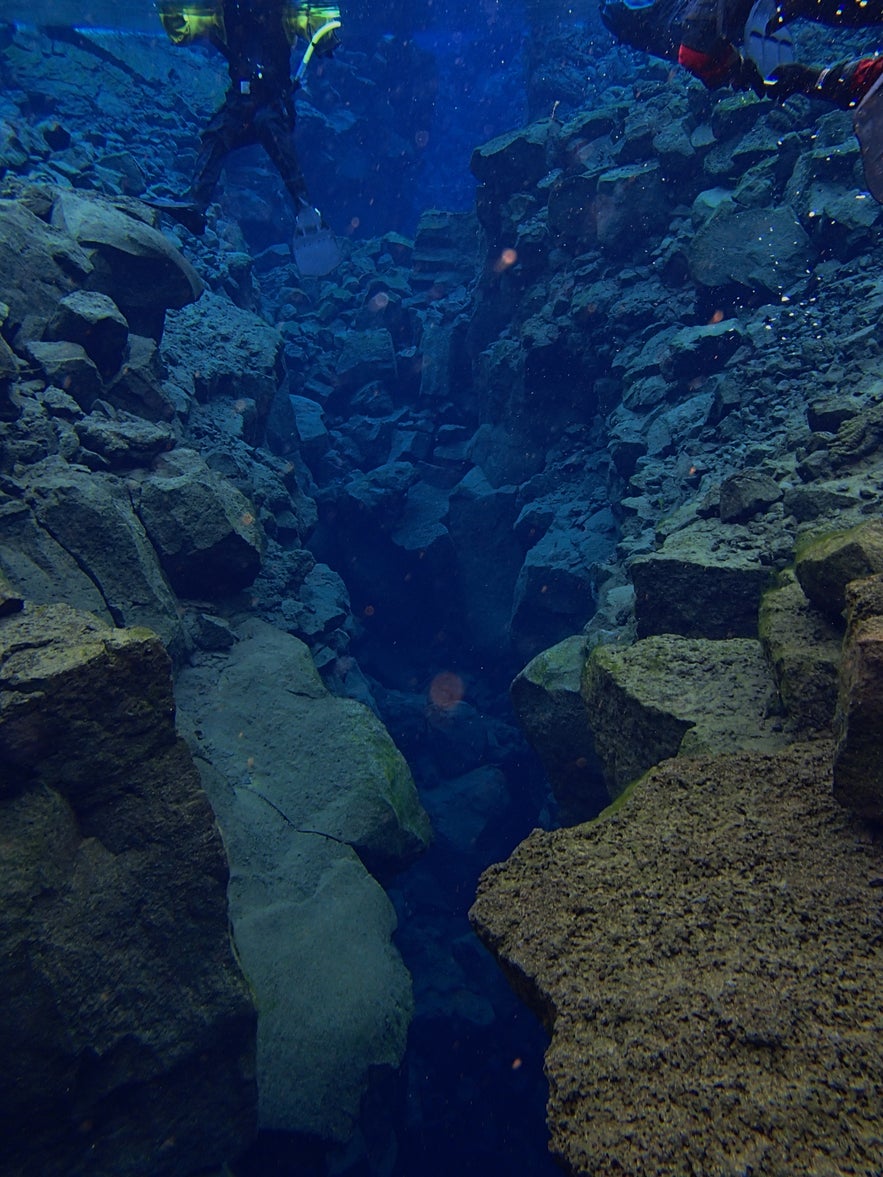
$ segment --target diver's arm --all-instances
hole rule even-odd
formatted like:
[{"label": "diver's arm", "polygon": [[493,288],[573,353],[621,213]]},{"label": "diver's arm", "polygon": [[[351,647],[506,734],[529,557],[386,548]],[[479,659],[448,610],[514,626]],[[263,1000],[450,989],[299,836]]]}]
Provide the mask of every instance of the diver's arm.
[{"label": "diver's arm", "polygon": [[182,3],[178,0],[159,0],[159,17],[168,38],[174,45],[189,45],[197,41],[206,40],[216,45],[224,38],[223,16],[218,4],[210,3]]},{"label": "diver's arm", "polygon": [[785,63],[776,69],[766,87],[766,92],[774,101],[781,102],[798,93],[828,101],[842,109],[849,110],[859,105],[864,97],[883,74],[883,57],[868,57],[844,61],[826,68],[795,63]]},{"label": "diver's arm", "polygon": [[301,0],[297,3],[290,2],[285,5],[283,13],[283,22],[289,42],[292,46],[298,38],[313,46],[313,51],[320,56],[330,56],[340,42],[338,32],[341,23],[339,6],[333,3],[311,3],[307,0]]}]

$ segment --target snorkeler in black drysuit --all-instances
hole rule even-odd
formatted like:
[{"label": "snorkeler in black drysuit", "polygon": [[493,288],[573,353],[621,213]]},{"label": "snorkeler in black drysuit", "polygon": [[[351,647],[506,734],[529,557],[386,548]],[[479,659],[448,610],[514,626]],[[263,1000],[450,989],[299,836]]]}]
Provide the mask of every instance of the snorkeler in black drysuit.
[{"label": "snorkeler in black drysuit", "polygon": [[883,73],[883,58],[867,57],[826,67],[808,66],[788,60],[776,64],[766,79],[753,59],[742,51],[747,30],[754,30],[760,40],[775,46],[776,34],[790,22],[800,18],[835,27],[857,28],[883,24],[883,0],[691,0],[601,0],[600,11],[603,23],[620,40],[633,47],[681,64],[712,90],[725,85],[782,101],[796,93],[827,100],[846,110],[859,104]]},{"label": "snorkeler in black drysuit", "polygon": [[[196,234],[204,232],[206,211],[227,154],[236,149],[259,142],[277,168],[297,210],[308,209],[306,187],[294,146],[295,107],[293,97],[312,52],[328,57],[339,43],[336,32],[340,25],[338,6],[330,4],[293,3],[289,0],[219,0],[190,3],[185,0],[159,0],[159,15],[169,39],[178,46],[204,41],[218,49],[227,61],[230,83],[224,102],[203,133],[188,197],[180,201],[154,202],[154,206],[169,214]],[[299,70],[291,77],[291,47],[299,36],[309,45]]]}]

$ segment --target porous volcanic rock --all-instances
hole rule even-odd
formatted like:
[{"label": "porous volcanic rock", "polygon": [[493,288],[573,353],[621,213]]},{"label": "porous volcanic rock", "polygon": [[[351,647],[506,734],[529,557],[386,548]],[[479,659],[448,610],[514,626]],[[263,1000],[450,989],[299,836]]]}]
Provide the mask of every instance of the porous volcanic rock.
[{"label": "porous volcanic rock", "polygon": [[670,1177],[674,1174],[878,1174],[882,1147],[878,1096],[883,1080],[883,1043],[877,1028],[883,992],[883,948],[879,932],[879,887],[883,878],[883,849],[859,819],[840,808],[831,795],[831,744],[820,740],[773,755],[751,753],[666,762],[638,782],[623,801],[595,822],[550,833],[535,830],[505,862],[483,874],[470,918],[480,937],[553,1034],[546,1061],[552,1151],[573,1175],[620,1173],[627,1177]]},{"label": "porous volcanic rock", "polygon": [[602,645],[594,647],[585,665],[581,689],[594,742],[611,795],[615,796],[635,779],[666,757],[748,749],[771,751],[784,740],[767,720],[778,710],[772,674],[759,642],[748,638],[714,640],[662,634],[639,640],[631,646]]},{"label": "porous volcanic rock", "polygon": [[158,637],[147,629],[115,630],[87,613],[57,605],[25,607],[0,619],[0,807],[3,829],[0,983],[4,997],[0,1029],[0,1123],[3,1177],[86,1173],[101,1177],[183,1177],[234,1156],[249,1142],[256,1125],[255,1018],[251,997],[230,945],[225,892],[227,865],[221,839],[189,753],[175,732],[169,659]]},{"label": "porous volcanic rock", "polygon": [[846,589],[848,623],[840,668],[836,734],[838,738],[834,758],[834,795],[841,803],[870,820],[877,822],[883,821],[883,675],[883,575],[850,582]]}]

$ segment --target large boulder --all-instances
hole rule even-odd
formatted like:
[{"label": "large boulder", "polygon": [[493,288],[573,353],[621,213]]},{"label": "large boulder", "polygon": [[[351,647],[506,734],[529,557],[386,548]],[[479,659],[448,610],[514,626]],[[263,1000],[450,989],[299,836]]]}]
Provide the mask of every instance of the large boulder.
[{"label": "large boulder", "polygon": [[0,618],[0,794],[4,839],[0,878],[4,897],[0,927],[4,947],[0,967],[4,1004],[0,1042],[0,1115],[4,1144],[3,1173],[94,1173],[98,1177],[180,1176],[234,1157],[248,1142],[256,1126],[255,1019],[251,998],[230,945],[225,891],[228,867],[214,819],[188,751],[175,734],[169,660],[158,638],[146,630],[117,630],[64,605],[29,608]]},{"label": "large boulder", "polygon": [[74,422],[74,430],[80,443],[82,460],[95,469],[118,470],[149,467],[156,458],[174,448],[176,437],[171,427],[165,424],[154,424],[140,416],[121,411],[107,411],[107,406],[102,407]]},{"label": "large boulder", "polygon": [[65,233],[86,253],[92,267],[87,281],[88,289],[107,295],[122,312],[132,329],[139,333],[159,337],[166,310],[185,306],[199,298],[204,286],[196,272],[166,236],[123,208],[95,196],[72,190],[61,190],[56,194],[51,215],[51,224]]},{"label": "large boulder", "polygon": [[611,795],[615,796],[644,772],[668,757],[745,749],[772,749],[784,742],[767,721],[776,710],[775,685],[759,641],[741,638],[722,640],[694,639],[662,634],[643,639],[630,646],[595,646],[586,662],[582,691],[598,755],[601,759]]},{"label": "large boulder", "polygon": [[688,248],[689,265],[693,279],[701,285],[711,287],[725,286],[733,283],[771,295],[779,295],[805,280],[815,256],[815,250],[803,227],[788,207],[744,209],[728,201],[723,202],[692,239]]},{"label": "large boulder", "polygon": [[166,384],[166,374],[160,351],[155,340],[147,336],[133,334],[129,336],[122,367],[106,386],[102,399],[121,410],[131,412],[146,419],[155,421],[172,419],[177,409],[190,407],[173,383]]},{"label": "large boulder", "polygon": [[595,225],[599,246],[610,252],[632,252],[636,242],[645,242],[648,237],[660,231],[667,221],[669,215],[659,166],[655,161],[650,163],[629,164],[605,173],[599,177],[595,197]]},{"label": "large boulder", "polygon": [[159,634],[176,659],[182,655],[186,644],[175,598],[162,572],[156,553],[132,507],[128,487],[113,475],[88,472],[55,458],[30,468],[20,487],[31,518],[17,517],[17,538],[0,545],[0,557],[9,577],[17,579],[26,595],[37,603],[47,604],[57,600],[97,610],[118,625],[146,625]]},{"label": "large boulder", "polygon": [[803,590],[816,607],[830,617],[841,618],[845,605],[846,586],[849,582],[883,571],[883,518],[872,518],[845,531],[838,531],[810,537],[801,543],[795,552],[795,572]]},{"label": "large boulder", "polygon": [[719,638],[734,636],[752,637],[756,634],[758,609],[761,597],[770,582],[769,553],[748,535],[729,532],[730,542],[721,544],[722,532],[716,521],[700,521],[667,537],[661,549],[655,553],[637,557],[628,565],[635,587],[639,636],[663,633]]},{"label": "large boulder", "polygon": [[398,1066],[403,1055],[412,1006],[409,975],[390,939],[396,921],[390,902],[362,863],[384,872],[406,863],[426,845],[431,833],[405,762],[378,720],[360,703],[328,694],[304,645],[296,639],[255,620],[237,630],[239,640],[225,660],[185,670],[178,681],[177,699],[181,724],[197,753],[206,788],[216,810],[231,863],[230,906],[234,937],[243,967],[256,993],[259,1011],[258,1076],[261,1126],[343,1141],[351,1136],[373,1073]]},{"label": "large boulder", "polygon": [[809,603],[792,571],[781,573],[778,585],[764,594],[759,611],[758,632],[773,671],[782,703],[796,730],[829,730],[833,722],[837,697],[838,669],[841,657],[842,631]]},{"label": "large boulder", "polygon": [[396,361],[394,345],[389,331],[385,329],[348,332],[342,342],[342,347],[335,366],[335,380],[337,388],[344,393],[351,393],[368,383],[376,382],[382,386],[393,383],[396,375]]},{"label": "large boulder", "polygon": [[543,649],[561,640],[584,625],[595,611],[595,588],[600,568],[609,561],[613,553],[617,526],[609,509],[601,508],[585,519],[557,521],[527,552],[515,586],[510,627],[513,645],[524,658],[529,659]]},{"label": "large boulder", "polygon": [[0,576],[4,576],[23,597],[38,605],[63,601],[75,608],[90,612],[110,624],[114,623],[104,598],[93,580],[70,553],[39,523],[32,509],[18,497],[0,496]]},{"label": "large boulder", "polygon": [[137,513],[173,589],[182,596],[215,598],[230,595],[250,585],[260,570],[264,536],[253,505],[233,484],[211,469],[196,451],[179,448],[157,462],[154,469],[141,483],[136,496]]},{"label": "large boulder", "polygon": [[66,341],[47,342],[35,341],[23,345],[23,352],[39,372],[45,382],[66,391],[87,412],[102,392],[102,381],[98,369],[80,344]]},{"label": "large boulder", "polygon": [[551,1152],[574,1174],[622,1173],[658,1177],[686,1174],[779,1174],[876,1173],[880,1166],[879,1109],[874,1093],[883,1085],[883,1056],[878,1026],[883,987],[877,881],[883,877],[883,848],[830,795],[830,743],[817,741],[773,755],[744,754],[670,762],[645,778],[615,812],[592,823],[554,832],[534,831],[509,859],[484,873],[470,918],[479,936],[552,1034],[545,1061]]},{"label": "large boulder", "polygon": [[528,191],[534,188],[549,171],[552,151],[557,140],[558,126],[553,120],[542,120],[499,136],[475,149],[470,160],[470,169],[478,182],[483,185],[498,199],[520,191]]},{"label": "large boulder", "polygon": [[840,672],[837,724],[837,742],[834,759],[834,794],[838,801],[868,819],[883,822],[883,577],[877,576],[853,582],[847,588],[848,623]]},{"label": "large boulder", "polygon": [[87,279],[93,268],[87,253],[66,233],[49,225],[23,202],[3,199],[0,203],[0,301],[9,307],[5,330],[19,342],[41,339],[48,323],[55,313],[59,300]]},{"label": "large boulder", "polygon": [[230,405],[241,417],[247,406],[254,406],[256,442],[261,440],[262,429],[285,371],[283,339],[278,330],[257,315],[212,292],[206,292],[197,304],[168,314],[162,342],[162,356],[176,385],[201,403],[220,401]]},{"label": "large boulder", "polygon": [[47,326],[45,336],[46,340],[69,341],[82,346],[103,377],[107,378],[117,372],[123,362],[129,331],[128,324],[114,302],[108,296],[95,291],[77,290],[61,299],[55,313]]},{"label": "large boulder", "polygon": [[783,497],[783,492],[778,483],[768,474],[760,470],[745,470],[730,476],[722,482],[720,492],[720,517],[724,523],[745,522],[758,514],[762,514]]},{"label": "large boulder", "polygon": [[447,525],[452,540],[458,575],[471,635],[477,647],[498,652],[508,644],[508,630],[514,585],[523,560],[523,549],[516,537],[513,528],[518,508],[515,486],[492,487],[480,468],[474,467],[451,492]]},{"label": "large boulder", "polygon": [[682,327],[666,338],[666,352],[659,367],[667,380],[698,381],[714,372],[722,370],[742,344],[744,335],[735,319],[725,319],[717,322],[699,326]]},{"label": "large boulder", "polygon": [[512,681],[510,695],[515,715],[527,739],[539,756],[561,812],[562,820],[568,824],[598,810],[600,802],[606,799],[601,768],[581,691],[581,681],[586,659],[586,637],[581,634],[570,637],[535,656]]}]

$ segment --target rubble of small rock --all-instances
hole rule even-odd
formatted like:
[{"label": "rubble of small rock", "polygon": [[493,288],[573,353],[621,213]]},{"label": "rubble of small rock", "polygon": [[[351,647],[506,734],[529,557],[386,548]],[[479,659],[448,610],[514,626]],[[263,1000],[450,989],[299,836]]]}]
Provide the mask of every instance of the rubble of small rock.
[{"label": "rubble of small rock", "polygon": [[[683,76],[614,47],[597,28],[571,35],[565,65],[552,74],[531,50],[527,123],[473,146],[474,208],[425,209],[408,236],[363,203],[365,127],[396,64],[390,46],[319,73],[298,117],[310,179],[337,227],[366,216],[328,279],[301,279],[291,261],[276,181],[259,166],[246,184],[231,167],[202,240],[164,223],[142,200],[182,190],[202,119],[220,97],[218,64],[106,34],[78,38],[0,27],[0,643],[0,671],[13,683],[25,624],[54,691],[65,682],[47,635],[60,608],[105,651],[87,698],[98,716],[124,651],[168,651],[183,744],[173,744],[201,826],[164,814],[164,838],[201,838],[212,929],[184,911],[174,931],[187,960],[197,934],[216,937],[201,964],[242,1037],[238,1059],[213,1066],[190,1114],[225,1131],[181,1145],[174,1124],[146,1139],[137,1107],[125,1122],[98,1115],[116,1080],[104,1041],[81,1040],[108,1065],[73,1112],[90,1132],[64,1139],[51,1121],[64,1091],[45,1092],[45,1163],[71,1168],[88,1140],[99,1173],[158,1172],[138,1159],[170,1139],[169,1172],[194,1172],[233,1158],[262,1129],[320,1141],[337,1159],[389,1175],[420,1163],[396,1137],[394,1084],[412,1034],[411,1117],[457,1147],[457,1105],[439,1112],[424,1085],[439,1023],[490,1054],[505,1013],[463,919],[477,873],[535,824],[554,820],[523,738],[536,748],[563,822],[580,822],[616,798],[614,814],[551,834],[537,833],[484,878],[473,917],[478,932],[553,1035],[547,1058],[552,1149],[575,1175],[617,1166],[626,1173],[875,1171],[880,1044],[866,1026],[878,1001],[878,828],[883,812],[880,658],[883,556],[882,214],[865,190],[849,116],[799,97],[778,108],[742,94],[709,94]],[[25,820],[13,886],[25,894],[45,868],[62,894],[33,934],[47,937],[89,899],[104,921],[130,916],[76,872],[118,852],[91,806],[127,813],[129,797],[80,798],[60,762],[48,769],[15,730],[13,705],[0,721],[0,769],[10,813],[47,804],[68,833],[49,852]],[[488,1111],[484,1142],[461,1141],[460,1172],[499,1152],[511,1129]],[[61,1003],[70,1022],[110,1033],[79,986]],[[437,841],[410,893],[397,877],[431,842]],[[140,855],[156,854],[161,835],[136,814]],[[153,900],[169,920],[181,895],[158,885]],[[225,886],[237,957],[227,952]],[[376,137],[398,168],[392,133]],[[354,110],[362,71],[368,113]],[[418,160],[406,149],[402,188]]]}]

